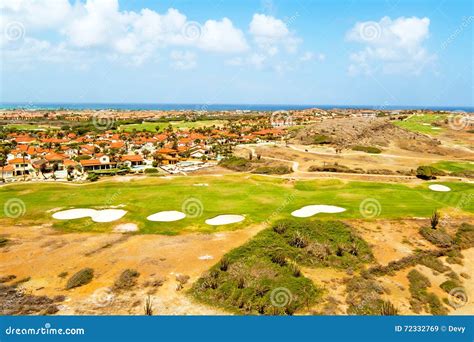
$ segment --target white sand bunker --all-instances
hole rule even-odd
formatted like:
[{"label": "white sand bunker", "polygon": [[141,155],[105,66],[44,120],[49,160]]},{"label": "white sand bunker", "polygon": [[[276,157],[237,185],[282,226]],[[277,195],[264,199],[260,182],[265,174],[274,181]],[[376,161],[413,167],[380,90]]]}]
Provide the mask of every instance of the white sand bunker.
[{"label": "white sand bunker", "polygon": [[147,220],[157,222],[168,222],[177,221],[182,219],[186,217],[185,213],[178,211],[163,211],[151,215],[147,217]]},{"label": "white sand bunker", "polygon": [[433,191],[442,192],[448,192],[452,190],[448,187],[443,185],[435,184],[431,184],[433,185],[429,185],[429,189]]},{"label": "white sand bunker", "polygon": [[210,255],[201,255],[203,256],[199,256],[198,259],[201,260],[210,260],[214,259],[214,257]]},{"label": "white sand bunker", "polygon": [[204,222],[209,225],[223,225],[241,222],[245,219],[245,217],[241,215],[219,215],[215,217],[210,219],[208,219]]},{"label": "white sand bunker", "polygon": [[98,223],[107,222],[111,222],[120,219],[128,212],[124,210],[112,209],[99,210],[91,209],[79,208],[77,209],[72,209],[58,212],[53,214],[53,218],[61,220],[77,219],[81,218],[90,217],[95,222],[100,222]]},{"label": "white sand bunker", "polygon": [[138,231],[138,227],[136,224],[132,223],[127,223],[123,224],[120,224],[114,227],[113,231],[116,232],[122,233]]},{"label": "white sand bunker", "polygon": [[194,184],[193,185],[193,186],[204,187],[206,187],[210,185],[206,183],[196,183]]},{"label": "white sand bunker", "polygon": [[66,210],[57,212],[52,215],[53,218],[61,220],[78,219],[80,218],[91,217],[96,214],[96,210],[92,209],[69,209],[71,210]]},{"label": "white sand bunker", "polygon": [[101,223],[106,222],[112,222],[117,220],[123,217],[127,212],[128,211],[116,209],[104,209],[106,210],[101,210],[97,211],[93,216],[92,214],[92,220],[95,222]]},{"label": "white sand bunker", "polygon": [[306,218],[306,217],[310,217],[319,213],[340,213],[345,211],[347,209],[339,207],[330,205],[310,205],[301,208],[292,212],[291,215],[295,217]]}]

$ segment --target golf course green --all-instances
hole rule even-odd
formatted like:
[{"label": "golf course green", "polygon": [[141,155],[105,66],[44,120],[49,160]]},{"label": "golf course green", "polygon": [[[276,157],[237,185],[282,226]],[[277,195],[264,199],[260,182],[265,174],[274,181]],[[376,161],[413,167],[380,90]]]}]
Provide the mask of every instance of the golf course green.
[{"label": "golf course green", "polygon": [[[0,225],[25,225],[52,223],[55,228],[65,231],[109,232],[119,223],[135,223],[139,229],[138,233],[177,234],[187,231],[212,232],[246,227],[250,224],[270,223],[279,219],[291,217],[291,212],[307,205],[318,204],[333,205],[345,208],[344,212],[336,214],[317,214],[320,219],[331,219],[364,218],[368,219],[391,218],[429,217],[435,209],[457,208],[467,213],[474,213],[474,187],[470,184],[454,182],[437,182],[449,187],[452,191],[444,193],[435,192],[428,189],[429,183],[413,186],[389,183],[359,182],[349,182],[338,180],[306,180],[294,181],[280,178],[245,175],[137,178],[121,183],[112,179],[86,184],[37,183],[13,184],[0,187],[0,203],[2,207]],[[88,218],[69,220],[54,220],[51,215],[56,211],[73,208],[88,208],[101,209],[114,207],[126,210],[127,214],[119,220],[108,223],[97,223]],[[187,218],[172,222],[147,222],[146,217],[158,211],[176,210],[186,212]],[[208,226],[205,220],[221,214],[238,214],[246,216],[244,222],[222,226]],[[15,201],[23,207],[19,215],[9,215],[8,205]]]}]

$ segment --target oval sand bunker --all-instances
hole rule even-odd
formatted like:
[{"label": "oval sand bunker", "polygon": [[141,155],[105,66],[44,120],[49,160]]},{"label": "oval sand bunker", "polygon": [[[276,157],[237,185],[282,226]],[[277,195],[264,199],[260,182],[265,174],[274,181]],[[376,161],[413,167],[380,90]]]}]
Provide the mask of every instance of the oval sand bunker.
[{"label": "oval sand bunker", "polygon": [[128,211],[116,209],[106,209],[104,210],[96,211],[96,213],[91,216],[92,220],[95,222],[103,223],[104,222],[111,222],[119,219],[123,217],[127,212]]},{"label": "oval sand bunker", "polygon": [[151,215],[147,217],[147,220],[157,222],[170,222],[180,220],[186,217],[186,216],[183,212],[177,211],[163,211]]},{"label": "oval sand bunker", "polygon": [[448,187],[443,185],[437,184],[431,184],[433,185],[429,185],[429,189],[433,191],[442,192],[448,192],[452,190]]},{"label": "oval sand bunker", "polygon": [[69,209],[71,210],[66,210],[57,212],[52,215],[53,218],[61,220],[78,219],[80,218],[91,217],[95,214],[96,214],[96,210],[92,209]]},{"label": "oval sand bunker", "polygon": [[245,219],[245,217],[241,215],[219,215],[215,217],[210,219],[208,219],[204,222],[209,225],[223,225],[241,222]]},{"label": "oval sand bunker", "polygon": [[295,217],[306,218],[306,217],[310,217],[319,213],[338,213],[343,212],[347,209],[339,207],[330,205],[310,205],[301,208],[292,212],[291,215]]}]

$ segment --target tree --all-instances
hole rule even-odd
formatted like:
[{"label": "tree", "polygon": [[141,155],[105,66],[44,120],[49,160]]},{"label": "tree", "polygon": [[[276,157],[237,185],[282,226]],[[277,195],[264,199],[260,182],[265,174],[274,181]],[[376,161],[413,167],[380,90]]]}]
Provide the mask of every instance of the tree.
[{"label": "tree", "polygon": [[41,163],[39,166],[39,170],[44,179],[46,179],[45,175],[44,174],[47,170],[47,164],[45,163]]},{"label": "tree", "polygon": [[22,156],[23,164],[22,163],[23,167],[23,180],[27,179],[26,178],[26,163],[25,159],[27,155],[27,153],[26,152],[22,152]]},{"label": "tree", "polygon": [[440,216],[437,210],[435,210],[432,215],[430,221],[431,227],[432,229],[436,229],[439,223],[440,217]]},{"label": "tree", "polygon": [[6,159],[3,155],[2,153],[0,156],[0,165],[2,170],[1,175],[1,180],[4,181],[4,168],[7,164],[7,160]]}]

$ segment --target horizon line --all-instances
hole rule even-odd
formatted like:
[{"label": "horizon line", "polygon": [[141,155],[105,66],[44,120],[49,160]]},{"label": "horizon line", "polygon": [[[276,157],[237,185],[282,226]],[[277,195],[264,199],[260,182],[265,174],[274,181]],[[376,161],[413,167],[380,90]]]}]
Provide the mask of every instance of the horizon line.
[{"label": "horizon line", "polygon": [[333,108],[342,107],[366,107],[371,109],[378,108],[381,110],[391,108],[418,108],[416,109],[425,108],[453,108],[457,107],[474,108],[474,105],[408,105],[406,104],[398,105],[362,104],[319,104],[311,103],[307,104],[283,103],[210,103],[188,102],[178,103],[180,102],[98,102],[84,102],[62,101],[55,102],[53,101],[40,101],[36,102],[26,101],[7,101],[3,102],[0,102],[0,107],[4,105],[21,105],[25,104],[30,105],[43,105],[47,104],[60,105],[72,105],[70,104],[79,105],[154,105],[158,106],[162,105],[193,106],[283,106],[288,107],[292,106],[301,107],[311,107],[318,108],[319,106],[326,107],[335,107]]}]

